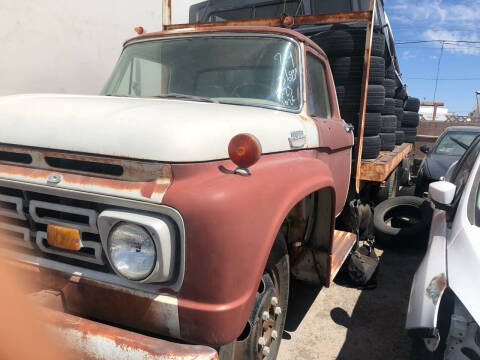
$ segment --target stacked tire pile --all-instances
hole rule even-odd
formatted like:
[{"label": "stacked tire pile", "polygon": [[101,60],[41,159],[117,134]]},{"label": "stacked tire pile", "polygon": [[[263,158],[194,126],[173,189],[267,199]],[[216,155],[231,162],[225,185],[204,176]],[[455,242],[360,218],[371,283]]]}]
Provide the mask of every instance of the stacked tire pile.
[{"label": "stacked tire pile", "polygon": [[393,66],[390,66],[385,69],[385,76],[383,83],[385,90],[385,104],[382,111],[381,120],[380,138],[381,142],[381,150],[386,151],[392,151],[397,143],[397,118],[395,105],[396,105],[395,99],[396,83],[396,75]]},{"label": "stacked tire pile", "polygon": [[407,96],[404,106],[403,116],[401,124],[401,131],[404,131],[405,142],[411,143],[415,143],[416,139],[417,132],[417,128],[419,124],[419,116],[420,100],[417,98]]},{"label": "stacked tire pile", "polygon": [[[365,40],[366,34],[364,29],[342,26],[314,35],[311,39],[317,43],[325,52],[329,59],[336,86],[338,100],[342,117],[345,121],[354,125],[356,135],[359,116],[362,78],[363,74]],[[379,134],[381,130],[393,131],[393,136],[396,129],[396,122],[394,128],[390,122],[383,129],[382,114],[385,110],[385,93],[384,80],[386,76],[384,55],[385,51],[385,38],[383,34],[374,32],[371,53],[371,62],[367,98],[362,159],[375,159],[381,150],[381,139]]]}]

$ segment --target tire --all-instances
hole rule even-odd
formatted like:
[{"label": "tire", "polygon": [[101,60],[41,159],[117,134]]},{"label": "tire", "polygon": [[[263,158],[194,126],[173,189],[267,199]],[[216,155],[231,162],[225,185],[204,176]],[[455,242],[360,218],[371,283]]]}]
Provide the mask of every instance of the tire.
[{"label": "tire", "polygon": [[384,151],[392,151],[395,147],[396,140],[395,137],[395,133],[380,133],[379,135],[381,139],[381,150]]},{"label": "tire", "polygon": [[385,78],[387,79],[384,79],[383,84],[385,88],[385,96],[389,98],[394,98],[395,96],[395,92],[396,84],[395,80],[389,79]]},{"label": "tire", "polygon": [[[259,345],[259,339],[262,335],[264,323],[262,315],[265,311],[269,312],[270,317],[268,321],[274,320],[273,325],[279,336],[275,339],[265,336],[266,344],[271,349],[267,359],[275,359],[277,356],[285,324],[288,303],[290,280],[290,271],[288,250],[285,238],[282,233],[279,233],[272,249],[255,299],[254,304],[244,331],[239,338],[231,343],[221,347],[219,353],[221,360],[227,360],[258,359],[261,355],[262,349]],[[276,317],[273,308],[277,306],[281,307],[282,313]],[[271,299],[275,296],[278,301],[278,305],[273,305]]]},{"label": "tire", "polygon": [[[339,107],[342,112],[358,112],[360,105],[361,87],[357,86],[336,86]],[[367,102],[367,112],[381,112],[385,104],[385,88],[381,85],[368,85]]]},{"label": "tire", "polygon": [[396,168],[389,176],[385,181],[385,186],[383,187],[379,187],[379,189],[376,194],[375,197],[376,202],[379,203],[386,200],[397,196],[398,190],[398,172]]},{"label": "tire", "polygon": [[396,75],[395,70],[393,65],[392,64],[388,66],[387,67],[385,73],[385,78],[394,80],[396,79]]},{"label": "tire", "polygon": [[426,238],[431,221],[433,210],[429,201],[418,197],[410,196],[401,196],[386,200],[377,205],[374,210],[374,224],[376,239],[382,244],[393,247],[412,245],[414,241],[422,237]]},{"label": "tire", "polygon": [[419,114],[415,112],[408,111],[404,111],[404,113],[402,121],[402,127],[409,127],[414,128],[418,127],[419,123]]},{"label": "tire", "polygon": [[362,159],[376,159],[378,156],[380,152],[381,148],[381,140],[379,135],[375,136],[368,136],[364,137],[363,142]]},{"label": "tire", "polygon": [[398,130],[395,131],[396,139],[396,145],[400,145],[404,143],[404,138],[405,136],[404,131]]},{"label": "tire", "polygon": [[[366,113],[365,116],[364,132],[364,136],[373,136],[378,135],[381,125],[381,117],[380,113]],[[358,118],[359,114],[353,112],[349,113],[343,113],[342,118],[348,123],[350,123],[355,126],[355,135],[359,134],[358,133]]]},{"label": "tire", "polygon": [[417,130],[418,129],[414,128],[402,127],[401,130],[404,131],[405,136],[404,137],[404,142],[414,144],[416,140]]},{"label": "tire", "polygon": [[[363,76],[364,58],[361,56],[357,56],[353,57],[344,57],[338,58],[332,61],[331,65],[335,83],[338,85],[357,84],[361,81]],[[385,76],[385,60],[381,57],[372,56],[370,69],[369,80],[369,84],[382,84]]]},{"label": "tire", "polygon": [[[364,54],[366,33],[364,29],[352,28],[346,27],[342,29],[326,31],[313,36],[310,38],[322,48],[329,58],[352,56],[361,56]],[[383,34],[375,33],[373,35],[371,51],[371,56],[383,57],[385,52],[385,38]]]},{"label": "tire", "polygon": [[394,104],[395,108],[401,108],[403,111],[404,105],[404,104],[403,100],[395,98],[394,100]]},{"label": "tire", "polygon": [[402,85],[402,87],[397,88],[395,92],[395,98],[398,99],[404,100],[408,97],[406,89]]},{"label": "tire", "polygon": [[399,127],[400,129],[404,114],[403,106],[402,108],[396,107],[395,108],[395,114],[397,117],[398,125],[398,129]]},{"label": "tire", "polygon": [[382,113],[382,115],[395,115],[394,99],[392,98],[386,97],[385,100],[385,104]]},{"label": "tire", "polygon": [[416,112],[418,113],[420,106],[420,101],[418,98],[412,97],[409,96],[406,101],[404,107],[405,110],[407,111]]},{"label": "tire", "polygon": [[380,132],[383,133],[394,133],[397,127],[397,119],[395,115],[382,115],[381,118],[381,125]]}]

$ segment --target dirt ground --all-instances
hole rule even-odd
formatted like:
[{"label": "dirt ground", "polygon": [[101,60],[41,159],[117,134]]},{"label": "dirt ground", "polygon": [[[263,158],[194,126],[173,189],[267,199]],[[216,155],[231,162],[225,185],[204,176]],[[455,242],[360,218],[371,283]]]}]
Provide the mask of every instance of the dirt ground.
[{"label": "dirt ground", "polygon": [[422,250],[376,250],[381,257],[377,289],[360,291],[347,286],[340,275],[335,279],[335,283],[329,288],[313,288],[301,283],[295,283],[295,296],[291,301],[278,359],[283,360],[299,359],[303,360],[330,359],[355,360],[360,359],[374,360],[378,359],[387,360],[410,359],[411,341],[404,328],[411,283],[414,274],[422,259]]}]

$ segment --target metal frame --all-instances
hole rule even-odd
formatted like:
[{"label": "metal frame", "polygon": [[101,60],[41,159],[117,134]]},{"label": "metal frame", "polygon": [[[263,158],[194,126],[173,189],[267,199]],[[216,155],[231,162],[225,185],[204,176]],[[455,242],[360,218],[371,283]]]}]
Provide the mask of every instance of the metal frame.
[{"label": "metal frame", "polygon": [[[349,12],[326,14],[297,16],[293,17],[293,26],[310,25],[330,24],[352,22],[367,22],[364,58],[364,68],[362,82],[362,92],[361,90],[359,129],[357,141],[358,146],[355,148],[353,165],[355,168],[355,189],[358,194],[360,191],[361,171],[365,117],[368,89],[368,83],[370,67],[374,20],[376,15],[376,10],[377,0],[370,0],[369,11],[363,11]],[[284,22],[285,17],[239,20],[220,22],[213,22],[189,24],[172,24],[171,19],[171,0],[163,0],[163,21],[162,28],[165,32],[167,30],[190,29],[198,29],[222,26],[258,26],[285,27]]]}]

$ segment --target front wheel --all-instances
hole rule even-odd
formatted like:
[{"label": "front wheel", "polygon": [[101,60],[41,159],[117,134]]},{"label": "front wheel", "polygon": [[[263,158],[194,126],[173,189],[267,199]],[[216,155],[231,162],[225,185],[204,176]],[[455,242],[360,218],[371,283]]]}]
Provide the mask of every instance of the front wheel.
[{"label": "front wheel", "polygon": [[253,307],[244,330],[240,336],[233,342],[220,348],[219,354],[221,360],[274,360],[277,356],[285,324],[288,302],[290,275],[289,260],[287,246],[284,235],[280,233],[277,236],[260,283],[257,292]]}]

